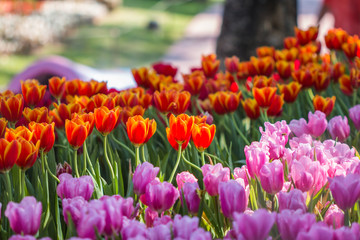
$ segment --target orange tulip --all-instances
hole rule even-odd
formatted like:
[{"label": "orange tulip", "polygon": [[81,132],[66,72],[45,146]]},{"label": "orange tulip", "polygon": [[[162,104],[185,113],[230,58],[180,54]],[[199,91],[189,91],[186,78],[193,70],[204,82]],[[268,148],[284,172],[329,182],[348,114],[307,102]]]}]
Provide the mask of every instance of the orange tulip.
[{"label": "orange tulip", "polygon": [[356,89],[359,88],[360,84],[360,70],[355,68],[351,68],[350,71],[350,79],[352,87]]},{"label": "orange tulip", "polygon": [[241,92],[235,93],[227,91],[220,91],[213,94],[209,94],[209,99],[213,109],[214,109],[217,114],[225,114],[227,113],[236,111],[240,102],[241,96],[242,98],[242,94]]},{"label": "orange tulip", "polygon": [[294,64],[293,62],[281,61],[283,60],[276,62],[276,67],[278,74],[279,72],[280,77],[284,79],[288,79],[291,75],[293,70],[294,70]]},{"label": "orange tulip", "polygon": [[260,58],[269,57],[274,57],[275,53],[275,49],[274,47],[266,46],[262,46],[257,48],[256,47],[256,52],[258,57]]},{"label": "orange tulip", "polygon": [[249,66],[249,74],[252,76],[257,75],[261,75],[270,76],[272,73],[273,72],[275,63],[272,57],[267,57],[261,58],[251,57],[250,61],[251,63]]},{"label": "orange tulip", "polygon": [[323,98],[322,96],[316,95],[313,99],[313,104],[315,111],[318,110],[324,112],[326,115],[327,116],[331,113],[334,107],[336,99],[336,97],[334,96],[330,98],[331,97]]},{"label": "orange tulip", "polygon": [[341,47],[344,52],[349,59],[351,59],[357,56],[358,48],[358,43],[356,42],[352,42],[350,43],[347,42],[343,43]]},{"label": "orange tulip", "polygon": [[66,119],[65,122],[65,133],[70,145],[75,149],[77,149],[82,146],[86,139],[88,135],[89,123],[83,121],[79,118],[78,118],[70,120]]},{"label": "orange tulip", "polygon": [[89,123],[87,131],[88,133],[88,137],[92,132],[94,127],[95,121],[94,115],[91,111],[90,113],[73,113],[71,117],[71,119],[73,119],[80,118],[82,121],[87,122]]},{"label": "orange tulip", "polygon": [[[167,138],[171,146],[177,151],[179,150],[179,145],[176,141],[171,133],[169,128],[166,128],[166,130]],[[190,137],[189,139],[182,143],[181,148],[183,151],[186,148],[190,140]]]},{"label": "orange tulip", "polygon": [[276,50],[275,53],[275,60],[278,61],[286,61],[291,62],[289,61],[294,61],[298,58],[299,52],[300,51],[296,48],[290,48],[292,49],[288,49]]},{"label": "orange tulip", "polygon": [[56,128],[60,128],[64,127],[65,121],[67,119],[71,119],[71,115],[74,113],[80,113],[81,111],[81,105],[77,103],[73,103],[67,104],[62,103],[59,105],[58,105],[55,103],[53,103],[54,109],[50,111],[50,115],[53,116]]},{"label": "orange tulip", "polygon": [[95,124],[98,131],[105,136],[109,134],[114,128],[117,124],[120,113],[120,108],[118,107],[113,108],[115,109],[110,110],[105,106],[101,106],[103,107],[97,108],[94,110]]},{"label": "orange tulip", "polygon": [[216,130],[216,126],[214,125],[209,125],[205,123],[198,124],[200,125],[194,124],[194,126],[192,132],[192,137],[195,147],[201,152],[205,151],[210,145],[212,142],[215,135]]},{"label": "orange tulip", "polygon": [[93,96],[92,96],[89,101],[86,107],[87,112],[92,112],[95,111],[93,110],[102,106],[106,106],[109,109],[113,109],[115,106],[115,102],[114,98],[104,94],[97,94]]},{"label": "orange tulip", "polygon": [[18,95],[6,97],[6,96],[1,97],[0,110],[1,115],[9,121],[14,123],[18,121],[21,118],[24,107],[24,99],[22,95],[20,94],[16,94]]},{"label": "orange tulip", "polygon": [[273,79],[271,77],[269,78],[265,76],[254,76],[253,81],[253,87],[258,88],[270,87],[272,85]]},{"label": "orange tulip", "polygon": [[349,36],[348,33],[340,28],[336,28],[334,29],[330,29],[325,37],[325,41],[326,45],[329,49],[332,49],[341,50],[342,44],[346,42]]},{"label": "orange tulip", "polygon": [[40,102],[44,96],[46,89],[47,86],[45,85],[40,85],[38,81],[34,79],[32,80],[21,81],[21,86],[22,92],[24,99],[25,103],[29,106],[34,106]]},{"label": "orange tulip", "polygon": [[176,83],[170,82],[172,83],[167,83],[161,82],[159,86],[159,90],[161,91],[165,91],[174,90],[179,92],[184,90],[184,85],[180,83]]},{"label": "orange tulip", "polygon": [[95,85],[90,82],[86,81],[79,81],[78,84],[78,95],[83,96],[91,97],[92,96],[95,94]]},{"label": "orange tulip", "polygon": [[313,75],[309,68],[302,68],[297,71],[292,73],[293,80],[301,84],[302,86],[302,88],[308,88],[312,86],[314,81]]},{"label": "orange tulip", "polygon": [[253,95],[259,106],[259,107],[263,107],[265,108],[270,106],[276,93],[277,89],[276,87],[266,87],[262,88],[254,88],[252,89]]},{"label": "orange tulip", "polygon": [[333,79],[337,82],[340,76],[341,77],[345,72],[345,65],[340,62],[336,62],[338,63],[335,63],[332,69],[332,75]]},{"label": "orange tulip", "polygon": [[246,114],[250,119],[254,119],[254,120],[260,117],[260,108],[255,99],[248,98],[244,100],[246,101],[241,101],[241,102]]},{"label": "orange tulip", "polygon": [[149,83],[148,79],[149,71],[147,68],[143,67],[142,68],[136,69],[132,69],[132,74],[138,86],[141,86],[147,88],[149,87]]},{"label": "orange tulip", "polygon": [[282,112],[282,107],[284,103],[284,95],[275,95],[271,104],[267,110],[267,115],[270,116],[279,116]]},{"label": "orange tulip", "polygon": [[150,88],[154,91],[159,91],[162,84],[165,84],[165,86],[170,84],[173,83],[173,77],[171,76],[159,75],[154,72],[150,73],[149,72],[148,79],[148,83]]},{"label": "orange tulip", "polygon": [[251,63],[249,62],[240,62],[238,66],[237,78],[240,80],[247,79],[249,76],[249,67]]},{"label": "orange tulip", "polygon": [[66,81],[65,84],[65,94],[68,95],[72,96],[79,95],[78,93],[79,85],[80,80],[78,79],[72,79],[74,80]]},{"label": "orange tulip", "polygon": [[299,54],[299,60],[302,66],[303,65],[309,64],[313,63],[316,63],[318,61],[318,57],[317,55],[313,53],[304,52]]},{"label": "orange tulip", "polygon": [[238,72],[239,64],[239,58],[235,56],[234,56],[230,58],[225,58],[225,66],[227,71],[233,74],[233,73],[237,73]]},{"label": "orange tulip", "polygon": [[211,55],[203,56],[202,57],[202,69],[204,73],[207,78],[213,78],[216,74],[219,68],[220,64],[220,60],[217,60],[215,54],[209,54]]},{"label": "orange tulip", "polygon": [[49,123],[53,121],[53,117],[49,115],[49,113],[48,108],[44,107],[40,107],[42,108],[34,108],[33,110],[29,108],[25,108],[23,111],[23,115],[25,119],[26,119],[28,123],[33,121],[39,123],[44,122]]},{"label": "orange tulip", "polygon": [[129,118],[138,115],[143,116],[145,111],[145,109],[141,106],[139,105],[132,108],[128,107],[120,108],[120,112],[119,116],[118,121],[115,127],[117,127],[121,121],[125,126]]},{"label": "orange tulip", "polygon": [[206,123],[207,117],[206,115],[200,116],[201,115],[197,116],[194,116],[194,124],[197,124]]},{"label": "orange tulip", "polygon": [[8,98],[16,95],[10,90],[5,90],[5,91],[0,93],[0,97],[4,97]]},{"label": "orange tulip", "polygon": [[301,89],[301,84],[295,81],[292,82],[288,84],[278,84],[278,86],[280,93],[284,95],[284,98],[285,102],[290,103],[294,102],[296,99]]},{"label": "orange tulip", "polygon": [[154,102],[155,107],[161,112],[163,113],[172,112],[175,114],[179,114],[184,113],[187,109],[190,103],[190,99],[191,95],[189,92],[185,91],[179,93],[179,92],[174,91],[170,90],[172,91],[165,91],[159,92],[157,91],[153,94]]},{"label": "orange tulip", "polygon": [[17,140],[21,146],[20,149],[19,156],[16,162],[16,166],[17,165],[23,170],[25,170],[33,166],[36,161],[38,154],[40,145],[40,141],[38,141],[34,146],[33,142],[20,138],[17,139]]},{"label": "orange tulip", "polygon": [[149,120],[148,118],[144,119],[142,116],[138,115],[131,117],[127,121],[126,125],[127,129],[127,133],[130,140],[135,146],[136,147],[138,147],[148,142],[148,140],[152,137],[156,130],[156,123],[153,119]]},{"label": "orange tulip", "polygon": [[317,70],[319,71],[314,71],[314,86],[316,91],[321,91],[326,90],[330,83],[330,74],[328,72]]},{"label": "orange tulip", "polygon": [[299,50],[300,54],[306,53],[319,54],[321,50],[321,45],[320,41],[314,41],[316,42],[311,42],[305,45],[300,47]]},{"label": "orange tulip", "polygon": [[339,79],[340,88],[343,93],[349,96],[352,95],[353,91],[353,89],[349,75],[342,75]]},{"label": "orange tulip", "polygon": [[184,84],[185,85],[184,88],[185,89],[191,93],[193,95],[195,95],[199,94],[206,80],[206,78],[203,72],[201,71],[195,71],[190,74],[183,74]]},{"label": "orange tulip", "polygon": [[4,173],[10,170],[15,164],[19,157],[20,152],[21,148],[20,142],[16,140],[10,141],[5,140],[7,139],[1,138],[0,139],[0,173]]},{"label": "orange tulip", "polygon": [[306,30],[302,30],[296,27],[295,28],[295,35],[300,45],[304,45],[312,41],[315,41],[318,35],[318,31],[319,31],[318,27],[311,27]]},{"label": "orange tulip", "polygon": [[32,141],[35,145],[38,141],[40,141],[40,145],[39,149],[45,153],[48,153],[52,148],[54,144],[55,140],[55,134],[54,130],[55,124],[54,122],[50,124],[44,123],[40,123],[32,122],[28,125],[30,130],[34,132],[33,136]]},{"label": "orange tulip", "polygon": [[0,138],[3,138],[4,137],[7,126],[8,121],[4,118],[0,118]]},{"label": "orange tulip", "polygon": [[34,131],[27,128],[28,127],[22,126],[20,126],[15,129],[8,128],[6,129],[5,138],[6,140],[10,141],[14,140],[18,138],[22,138],[28,141],[30,141],[33,139]]},{"label": "orange tulip", "polygon": [[126,107],[133,107],[137,105],[139,105],[140,101],[139,97],[139,93],[137,93],[129,91],[123,91],[114,96],[115,105],[117,106]]},{"label": "orange tulip", "polygon": [[63,78],[55,77],[51,77],[53,78],[49,79],[49,90],[52,96],[57,99],[60,99],[63,95],[65,91],[65,84],[66,80],[63,76]]},{"label": "orange tulip", "polygon": [[176,117],[172,114],[171,113],[169,120],[169,126],[167,131],[170,131],[170,133],[178,144],[182,144],[188,140],[191,136],[192,131],[194,123],[194,118],[192,115],[191,117],[185,114],[180,114],[180,115]]},{"label": "orange tulip", "polygon": [[293,48],[297,48],[299,44],[299,43],[296,37],[286,37],[284,40],[284,48],[289,49]]},{"label": "orange tulip", "polygon": [[107,92],[108,94],[107,83],[106,81],[101,81],[91,80],[90,83],[92,86],[93,93],[92,95],[100,93],[106,94]]}]

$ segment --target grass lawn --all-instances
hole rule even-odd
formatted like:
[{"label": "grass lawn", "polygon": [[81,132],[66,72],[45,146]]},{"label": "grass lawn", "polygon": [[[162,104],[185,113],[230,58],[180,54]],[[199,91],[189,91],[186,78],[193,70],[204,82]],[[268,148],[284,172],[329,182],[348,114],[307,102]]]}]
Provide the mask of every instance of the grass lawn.
[{"label": "grass lawn", "polygon": [[[205,4],[200,2],[194,1],[164,0],[166,1],[150,0],[124,0],[123,6],[119,7],[102,19],[98,20],[93,26],[83,26],[71,31],[67,37],[61,42],[51,44],[35,50],[29,55],[20,55],[0,56],[0,86],[6,85],[16,73],[21,71],[32,62],[35,60],[48,55],[60,55],[80,63],[94,67],[99,68],[136,67],[149,64],[160,59],[174,41],[180,39],[187,25],[194,15],[202,11],[211,4],[222,0],[210,0]],[[158,30],[147,30],[146,27],[149,21],[157,21],[160,27]]]}]

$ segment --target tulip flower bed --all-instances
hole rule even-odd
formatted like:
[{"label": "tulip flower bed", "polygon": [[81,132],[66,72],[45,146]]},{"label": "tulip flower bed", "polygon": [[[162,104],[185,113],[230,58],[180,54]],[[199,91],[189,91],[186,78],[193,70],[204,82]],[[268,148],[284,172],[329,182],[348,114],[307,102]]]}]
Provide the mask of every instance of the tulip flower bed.
[{"label": "tulip flower bed", "polygon": [[332,51],[330,55],[318,56],[320,45],[316,42],[317,28],[311,28],[306,31],[296,30],[296,36],[285,39],[285,50],[275,50],[269,46],[257,49],[258,58],[254,57],[248,62],[239,62],[236,57],[225,59],[226,73],[218,73],[220,63],[215,55],[205,56],[201,60],[202,67],[183,76],[183,84],[174,80],[177,70],[169,64],[155,64],[150,68],[133,69],[133,75],[139,87],[122,91],[108,89],[105,82],[73,80],[55,77],[50,79],[48,87],[35,80],[22,81],[22,95],[6,91],[0,96],[0,167],[1,239],[247,239],[360,239],[360,160],[357,152],[360,124],[360,107],[357,95],[360,66],[358,51],[359,39],[339,29],[331,30],[326,37],[326,43]]}]

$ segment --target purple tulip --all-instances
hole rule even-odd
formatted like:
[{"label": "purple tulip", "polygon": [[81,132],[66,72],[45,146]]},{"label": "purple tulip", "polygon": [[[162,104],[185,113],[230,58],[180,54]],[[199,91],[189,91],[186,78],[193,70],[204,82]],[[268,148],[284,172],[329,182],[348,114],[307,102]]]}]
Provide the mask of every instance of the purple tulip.
[{"label": "purple tulip", "polygon": [[347,227],[342,227],[335,230],[335,240],[359,240],[360,238],[360,227],[358,223],[354,222],[353,224],[352,222],[351,228]]},{"label": "purple tulip", "polygon": [[[36,240],[36,238],[34,236],[28,235],[23,236],[21,235],[14,235],[10,237],[9,240]],[[47,237],[45,237],[40,239],[38,240],[51,240],[51,238]],[[70,238],[69,240],[71,240]],[[85,240],[87,240],[86,238]]]},{"label": "purple tulip", "polygon": [[276,216],[276,213],[270,213],[264,209],[259,209],[250,216],[244,213],[235,213],[234,216],[233,228],[240,239],[249,240],[266,240],[269,235],[271,229],[274,224]]},{"label": "purple tulip", "polygon": [[240,168],[238,168],[238,167],[234,169],[234,178],[235,180],[240,179],[242,179],[244,181],[244,185],[247,186],[248,184],[248,179],[249,175],[248,170],[246,165],[244,165]]},{"label": "purple tulip", "polygon": [[225,217],[232,219],[233,218],[233,214],[236,213],[244,212],[247,206],[247,201],[248,201],[244,187],[240,185],[237,181],[233,180],[229,180],[228,182],[221,182],[219,185],[219,192],[220,198],[219,198],[222,211]]},{"label": "purple tulip", "polygon": [[303,118],[302,118],[298,120],[291,120],[289,124],[289,127],[294,134],[298,137],[302,136],[304,134],[310,134],[310,131],[307,124],[306,120]]},{"label": "purple tulip", "polygon": [[201,200],[197,192],[198,189],[199,191],[199,187],[197,182],[192,183],[188,182],[186,182],[183,186],[182,190],[187,207],[190,213],[197,213],[199,208],[200,202]]},{"label": "purple tulip", "polygon": [[219,182],[227,182],[230,178],[230,169],[226,167],[224,169],[223,166],[219,163],[215,165],[213,165],[205,164],[205,165],[201,167],[203,174],[203,179],[204,185],[206,190],[210,196],[214,196],[218,195]]},{"label": "purple tulip", "polygon": [[124,227],[121,232],[121,235],[123,240],[134,239],[147,239],[147,229],[145,225],[145,224],[135,220],[131,220],[133,221],[129,221]]},{"label": "purple tulip", "polygon": [[176,181],[178,186],[179,192],[183,187],[184,183],[188,182],[190,183],[194,183],[198,181],[198,180],[194,175],[187,171],[186,171],[179,173],[176,177]]},{"label": "purple tulip", "polygon": [[160,240],[158,239],[165,240],[171,240],[171,234],[170,229],[168,226],[164,225],[159,225],[152,228],[148,229],[148,239],[151,240]]},{"label": "purple tulip", "polygon": [[154,180],[147,186],[145,195],[146,203],[151,209],[160,213],[171,208],[175,203],[175,202],[179,197],[179,192],[171,183],[165,182],[161,182],[157,180]]},{"label": "purple tulip", "polygon": [[308,125],[309,132],[312,136],[317,137],[321,136],[325,131],[328,123],[326,119],[326,115],[323,112],[319,111],[315,111],[315,113],[308,112],[308,122],[307,127]]},{"label": "purple tulip", "polygon": [[305,204],[306,198],[306,193],[304,193],[297,189],[294,189],[289,192],[280,192],[279,195],[278,199],[279,203],[279,211],[281,212],[286,209],[294,210],[298,210],[299,208],[304,214],[307,210],[306,203]]},{"label": "purple tulip", "polygon": [[189,216],[185,216],[181,217],[180,215],[176,215],[174,218],[173,226],[173,230],[174,238],[183,239],[190,239],[191,234],[197,230],[198,228],[199,223],[199,219],[196,217],[190,218]]},{"label": "purple tulip", "polygon": [[165,225],[170,227],[171,226],[173,222],[172,218],[168,215],[163,215],[162,217],[158,218],[155,219],[153,224],[154,226],[155,227],[161,225]]},{"label": "purple tulip", "polygon": [[284,176],[283,165],[280,160],[275,160],[270,163],[265,164],[260,170],[260,179],[262,187],[266,192],[272,195],[276,194],[277,193],[282,190],[284,182]]},{"label": "purple tulip", "polygon": [[307,213],[303,214],[301,210],[293,211],[295,210],[287,210],[287,209],[282,211],[282,212],[277,214],[276,221],[277,226],[282,240],[289,240],[296,239],[297,235],[301,232],[307,232],[316,221],[316,218],[314,214]]},{"label": "purple tulip", "polygon": [[324,217],[324,222],[328,225],[335,228],[339,228],[344,225],[344,214],[338,206],[334,204],[332,204],[327,211]]},{"label": "purple tulip", "polygon": [[70,214],[70,215],[75,227],[79,226],[78,225],[78,222],[81,216],[82,210],[82,209],[87,207],[88,203],[83,197],[79,196],[72,198],[67,198],[62,200],[63,212],[64,219],[67,224],[68,224],[68,214]]},{"label": "purple tulip", "polygon": [[256,176],[259,176],[259,173],[261,168],[264,164],[269,162],[270,159],[269,146],[267,142],[252,142],[250,146],[245,146],[244,150],[246,158],[246,163],[250,177],[254,179],[255,179]]},{"label": "purple tulip", "polygon": [[145,219],[146,225],[148,228],[153,227],[154,220],[157,218],[158,218],[158,213],[155,211],[151,210],[150,206],[149,208],[148,206],[145,211]]},{"label": "purple tulip", "polygon": [[35,198],[31,196],[22,199],[21,203],[10,202],[7,206],[5,211],[5,215],[9,220],[11,229],[17,234],[31,235],[35,235],[38,231],[40,226],[42,210],[42,206],[41,202],[37,202]]},{"label": "purple tulip", "polygon": [[328,130],[333,140],[334,139],[335,140],[336,139],[341,142],[343,142],[349,137],[350,133],[350,127],[348,124],[348,120],[346,116],[345,115],[343,119],[341,116],[334,116],[329,122],[328,126]]},{"label": "purple tulip", "polygon": [[79,220],[77,228],[78,237],[95,239],[96,235],[95,229],[100,234],[102,234],[106,223],[105,220],[105,211],[101,209],[102,205],[102,204],[100,200],[92,200],[88,205],[88,207],[83,209],[82,214]]},{"label": "purple tulip", "polygon": [[353,122],[355,126],[358,131],[360,130],[360,105],[357,105],[349,109],[349,116],[350,118]]},{"label": "purple tulip", "polygon": [[192,233],[189,239],[190,240],[212,240],[212,238],[210,232],[206,231],[202,228],[198,228],[197,230]]},{"label": "purple tulip", "polygon": [[140,165],[138,165],[134,173],[132,181],[133,181],[133,187],[134,191],[137,195],[141,195],[145,193],[147,185],[154,180],[159,172],[159,168],[158,167],[154,167],[151,163],[145,162]]},{"label": "purple tulip", "polygon": [[83,197],[87,202],[91,197],[93,193],[94,189],[94,184],[92,178],[89,176],[82,176],[79,178],[73,178],[69,173],[64,173],[59,176],[59,178],[60,182],[57,187],[57,194],[61,199],[68,198],[73,198],[79,196]]},{"label": "purple tulip", "polygon": [[316,222],[318,223],[313,224],[311,228],[308,232],[300,232],[297,237],[296,240],[333,240],[334,233],[333,229],[328,227],[327,225],[322,222]]},{"label": "purple tulip", "polygon": [[336,204],[338,205],[338,207],[345,211],[348,209],[352,208],[356,202],[360,197],[360,179],[359,175],[355,174],[349,174],[346,176],[339,176],[335,177],[331,180],[329,180],[330,182],[330,189]]}]

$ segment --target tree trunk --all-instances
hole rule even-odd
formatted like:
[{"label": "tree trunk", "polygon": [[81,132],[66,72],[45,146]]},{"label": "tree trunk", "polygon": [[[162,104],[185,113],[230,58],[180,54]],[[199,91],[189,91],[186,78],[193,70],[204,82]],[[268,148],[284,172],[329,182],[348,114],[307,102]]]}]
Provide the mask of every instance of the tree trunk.
[{"label": "tree trunk", "polygon": [[297,23],[296,19],[297,15],[296,4],[296,0],[226,0],[224,11],[223,22],[221,32],[217,42],[217,54],[220,59],[236,55],[242,60],[247,60],[251,56],[256,54],[256,48],[260,46],[272,46],[279,48],[283,48],[283,38],[294,35],[294,27]]}]

